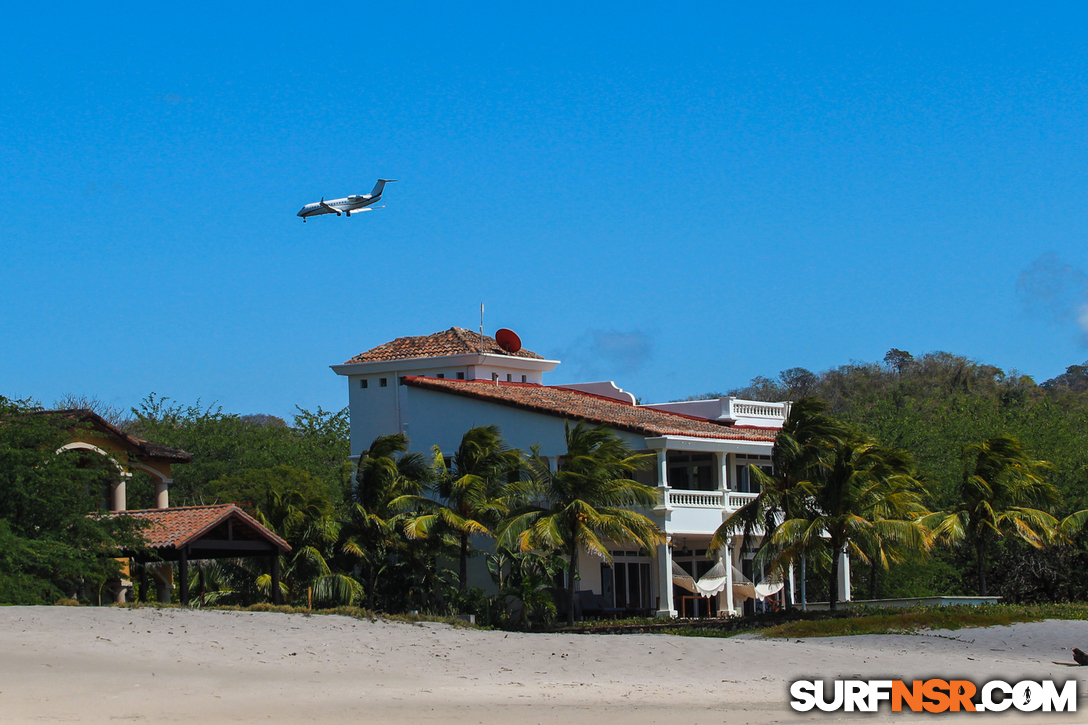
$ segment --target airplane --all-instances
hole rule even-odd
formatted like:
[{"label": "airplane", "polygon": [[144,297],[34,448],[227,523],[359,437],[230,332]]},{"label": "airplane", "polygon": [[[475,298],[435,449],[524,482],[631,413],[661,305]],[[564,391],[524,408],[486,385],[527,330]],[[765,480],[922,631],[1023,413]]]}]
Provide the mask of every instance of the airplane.
[{"label": "airplane", "polygon": [[354,213],[365,212],[385,207],[371,207],[381,199],[385,184],[393,182],[397,180],[379,179],[370,193],[363,195],[354,195],[326,202],[323,198],[318,202],[305,205],[297,214],[305,222],[307,217],[333,213],[340,217],[342,213],[349,217]]}]

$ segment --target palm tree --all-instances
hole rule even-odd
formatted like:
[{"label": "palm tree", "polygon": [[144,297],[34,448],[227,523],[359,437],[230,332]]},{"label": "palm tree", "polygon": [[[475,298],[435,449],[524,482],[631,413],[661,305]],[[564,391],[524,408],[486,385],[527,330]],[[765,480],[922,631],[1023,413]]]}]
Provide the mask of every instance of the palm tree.
[{"label": "palm tree", "polygon": [[966,541],[974,547],[976,559],[976,571],[981,596],[987,594],[986,571],[986,549],[994,537],[1013,536],[1039,549],[1056,536],[1059,524],[1053,516],[1037,507],[1050,505],[1058,500],[1058,493],[1055,487],[1042,477],[1049,466],[1047,462],[1033,459],[1024,451],[1019,441],[1011,436],[998,435],[979,443],[965,446],[962,457],[963,473],[958,489],[959,503],[949,511],[937,512],[925,517],[924,522],[939,537],[954,543]]},{"label": "palm tree", "polygon": [[[312,600],[325,605],[353,605],[362,594],[361,585],[350,576],[333,571],[328,562],[333,554],[340,535],[341,526],[325,503],[315,498],[309,498],[296,491],[284,492],[272,487],[268,493],[266,502],[257,509],[256,516],[263,525],[277,533],[292,546],[291,552],[281,557],[281,587],[288,603],[295,604],[305,599],[308,605]],[[264,592],[270,592],[272,576],[265,574],[257,578],[257,588]]]},{"label": "palm tree", "polygon": [[366,607],[373,609],[375,602],[378,576],[403,542],[397,528],[404,515],[394,502],[406,496],[419,496],[431,474],[423,457],[419,454],[407,454],[408,444],[407,436],[402,433],[375,438],[369,449],[360,456],[349,506],[346,535],[341,546],[342,551],[360,561],[365,574]]},{"label": "palm tree", "polygon": [[607,541],[619,544],[634,543],[651,550],[665,538],[651,519],[627,507],[652,507],[658,500],[656,489],[628,478],[632,473],[646,465],[649,456],[635,454],[628,445],[603,426],[590,427],[580,422],[572,428],[567,424],[565,432],[567,455],[554,472],[536,448],[530,460],[532,480],[510,484],[518,506],[499,528],[497,540],[500,547],[526,551],[535,549],[558,550],[568,558],[567,623],[574,624],[574,603],[578,570],[578,551],[586,550],[610,562]]},{"label": "palm tree", "polygon": [[[769,561],[771,568],[780,570],[784,576],[795,555],[804,555],[801,548],[772,552],[769,547],[772,534],[780,522],[802,516],[807,502],[806,493],[810,488],[804,484],[820,473],[822,463],[832,449],[831,438],[844,432],[842,426],[827,414],[828,406],[824,401],[814,398],[802,398],[792,404],[784,425],[776,436],[771,455],[772,471],[768,474],[755,464],[749,467],[750,478],[759,485],[760,491],[757,497],[730,515],[716,531],[710,544],[711,549],[716,550],[726,545],[731,535],[738,531],[743,531],[743,547],[748,548],[757,535],[765,532],[760,541],[760,559]],[[791,605],[792,592],[786,587],[787,607]]]},{"label": "palm tree", "polygon": [[439,447],[435,446],[432,470],[434,499],[413,495],[406,495],[392,502],[392,507],[421,512],[408,518],[404,530],[409,538],[428,538],[435,531],[452,533],[456,537],[459,550],[459,591],[465,592],[467,587],[467,563],[469,556],[469,539],[472,534],[493,536],[494,528],[508,512],[504,496],[509,476],[518,470],[522,462],[521,452],[507,447],[497,425],[474,427],[465,433],[449,469]]},{"label": "palm tree", "polygon": [[550,590],[556,576],[567,569],[567,562],[554,552],[515,552],[500,548],[494,553],[487,554],[487,566],[493,581],[498,587],[504,615],[508,612],[508,600],[512,599],[520,606],[518,618],[521,629],[528,631],[533,620],[549,622],[553,619],[556,611],[555,600]]},{"label": "palm tree", "polygon": [[901,452],[885,448],[855,434],[831,439],[832,451],[828,459],[820,463],[820,473],[798,487],[806,499],[801,514],[785,520],[770,535],[770,545],[787,558],[803,551],[815,551],[830,555],[830,610],[837,610],[840,555],[850,554],[869,564],[872,556],[877,556],[882,565],[899,560],[902,552],[926,550],[930,543],[928,532],[918,519],[929,512],[923,507],[924,490],[911,473],[908,458]]}]

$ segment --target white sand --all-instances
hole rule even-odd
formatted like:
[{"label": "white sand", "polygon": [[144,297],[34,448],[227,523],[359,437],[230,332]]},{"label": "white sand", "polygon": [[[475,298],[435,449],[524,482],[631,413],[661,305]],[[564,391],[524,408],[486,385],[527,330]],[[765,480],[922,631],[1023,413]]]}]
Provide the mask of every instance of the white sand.
[{"label": "white sand", "polygon": [[[566,725],[668,723],[680,725],[854,720],[939,722],[1088,722],[1087,670],[1053,665],[1052,660],[1071,661],[1071,647],[1088,645],[1088,622],[1049,622],[913,636],[876,636],[780,641],[746,636],[724,639],[645,635],[602,636],[522,634],[454,629],[444,625],[367,622],[344,617],[178,610],[45,607],[0,607],[0,723],[133,721],[140,722],[347,723],[562,723]],[[952,715],[795,713],[788,707],[788,686],[793,680],[820,677],[879,678],[1064,679],[1080,678],[1081,713],[1025,716],[1017,713]]]}]

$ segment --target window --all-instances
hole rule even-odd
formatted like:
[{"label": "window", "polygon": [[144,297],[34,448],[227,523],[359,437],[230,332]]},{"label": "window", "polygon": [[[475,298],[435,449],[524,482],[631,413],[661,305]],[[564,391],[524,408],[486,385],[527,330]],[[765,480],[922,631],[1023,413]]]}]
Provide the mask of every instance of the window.
[{"label": "window", "polygon": [[521,381],[522,383],[526,383],[527,381],[527,376],[525,375],[521,375]]},{"label": "window", "polygon": [[445,374],[443,373],[439,373],[435,376],[439,379],[443,379],[445,378]]},{"label": "window", "polygon": [[457,375],[457,379],[460,380],[464,380],[465,378],[465,373],[463,372],[458,372]]},{"label": "window", "polygon": [[[649,608],[651,599],[651,567],[649,562],[625,561],[614,561],[611,566],[607,564],[601,564],[602,593],[606,600],[618,608],[628,610]],[[627,552],[633,555],[637,552]]]},{"label": "window", "polygon": [[715,490],[716,477],[714,473],[715,463],[715,455],[708,453],[694,453],[690,454],[668,454],[668,485],[673,488],[683,490]]},{"label": "window", "polygon": [[512,374],[508,373],[506,376],[506,382],[512,382]]},{"label": "window", "polygon": [[368,380],[364,379],[362,379],[358,382],[360,382],[360,388],[363,389],[367,389],[368,387]]},{"label": "window", "polygon": [[387,378],[380,378],[379,381],[379,386],[385,388],[383,387],[387,387],[388,382]]},{"label": "window", "polygon": [[493,372],[491,376],[491,378],[492,382],[497,382],[498,380],[498,373]]},{"label": "window", "polygon": [[[736,483],[738,492],[749,493],[761,493],[761,487],[758,482],[752,480],[748,464],[744,463],[736,465]],[[767,465],[762,465],[758,467],[765,473],[769,475],[772,473],[772,467]]]}]

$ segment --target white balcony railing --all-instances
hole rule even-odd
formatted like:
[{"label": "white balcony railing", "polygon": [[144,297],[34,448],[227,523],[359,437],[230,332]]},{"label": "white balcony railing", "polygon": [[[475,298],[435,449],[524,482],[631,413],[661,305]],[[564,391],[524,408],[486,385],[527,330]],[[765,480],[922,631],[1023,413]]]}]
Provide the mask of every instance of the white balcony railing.
[{"label": "white balcony railing", "polygon": [[753,493],[734,492],[730,491],[728,498],[728,506],[732,511],[740,508],[756,498],[759,494]]},{"label": "white balcony railing", "polygon": [[731,419],[736,420],[742,418],[766,418],[778,421],[784,421],[789,411],[789,403],[781,402],[770,403],[755,401],[740,400],[733,398],[728,398],[728,409],[727,416]]},{"label": "white balcony railing", "polygon": [[664,494],[664,503],[666,507],[705,508],[713,508],[735,510],[743,506],[755,498],[757,494],[751,493],[712,491],[700,491],[665,489]]},{"label": "white balcony railing", "polygon": [[667,505],[673,507],[679,506],[686,507],[704,507],[723,508],[724,492],[720,491],[700,491],[678,490],[667,490]]}]

